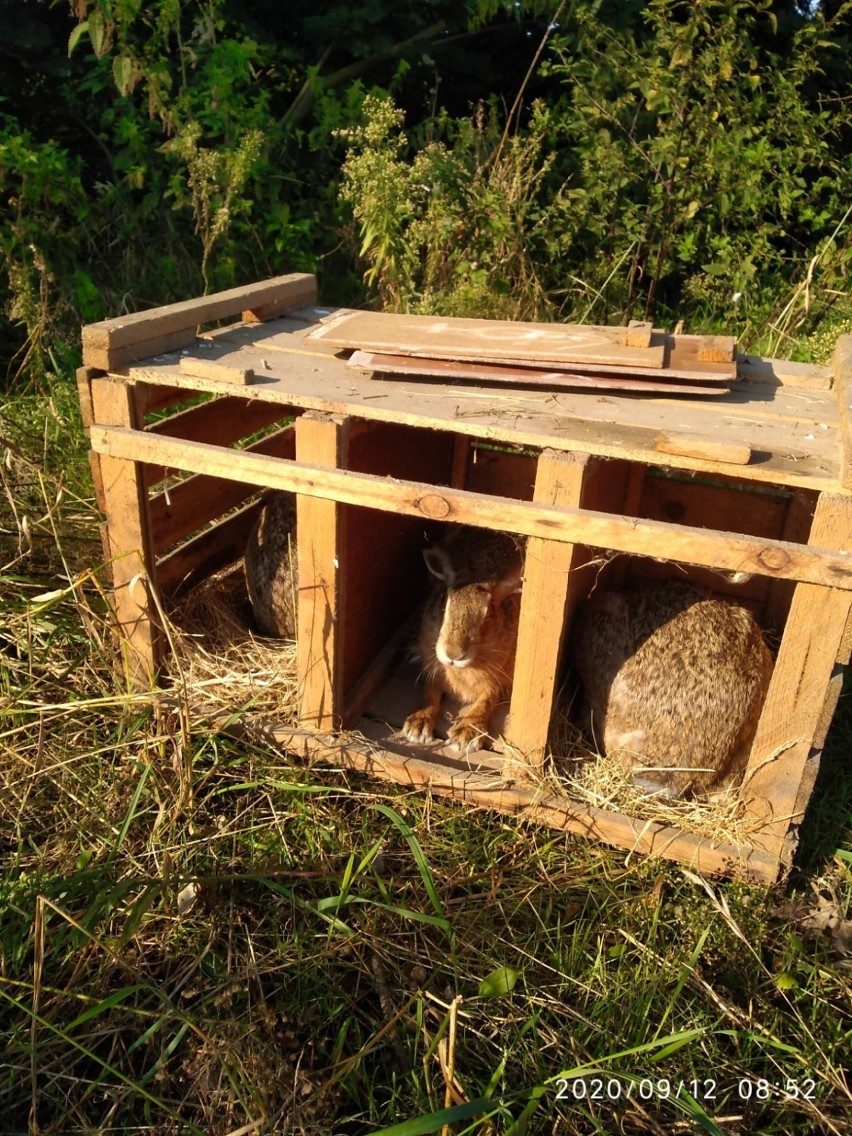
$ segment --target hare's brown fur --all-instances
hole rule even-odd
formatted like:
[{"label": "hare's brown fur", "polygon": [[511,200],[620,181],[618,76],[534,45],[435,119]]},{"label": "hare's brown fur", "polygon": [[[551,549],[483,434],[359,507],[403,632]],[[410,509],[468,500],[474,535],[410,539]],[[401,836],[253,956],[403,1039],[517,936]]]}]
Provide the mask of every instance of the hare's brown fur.
[{"label": "hare's brown fur", "polygon": [[247,590],[258,628],[264,635],[293,638],[296,632],[296,594],[297,590],[296,535],[296,510],[295,495],[286,492],[271,490],[262,495],[260,516],[249,538],[245,554],[245,574]]},{"label": "hare's brown fur", "polygon": [[592,598],[580,615],[572,640],[572,656],[592,717],[594,740],[603,751],[632,770],[635,783],[650,791],[674,796],[720,790],[733,783],[744,769],[772,669],[772,657],[754,617],[742,606],[706,595],[690,585],[674,582],[641,590],[603,593]]},{"label": "hare's brown fur", "polygon": [[456,696],[463,706],[449,733],[449,742],[464,752],[485,745],[494,708],[511,688],[516,650],[523,553],[521,543],[511,536],[482,529],[455,526],[439,544],[423,553],[428,566],[443,586],[436,589],[423,611],[417,646],[427,680],[427,705],[407,717],[402,731],[410,741],[432,741],[444,692]]}]

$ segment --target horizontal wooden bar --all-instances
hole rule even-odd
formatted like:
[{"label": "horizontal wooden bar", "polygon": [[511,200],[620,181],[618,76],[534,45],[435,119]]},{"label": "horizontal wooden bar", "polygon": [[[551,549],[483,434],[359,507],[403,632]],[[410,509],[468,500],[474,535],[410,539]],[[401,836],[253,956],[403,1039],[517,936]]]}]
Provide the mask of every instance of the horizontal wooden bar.
[{"label": "horizontal wooden bar", "polygon": [[590,806],[536,785],[505,781],[494,754],[489,754],[489,767],[471,768],[478,755],[460,759],[400,742],[389,736],[387,725],[363,718],[356,727],[363,740],[347,735],[335,737],[269,723],[263,732],[289,753],[348,767],[381,779],[408,786],[423,787],[466,804],[485,807],[613,845],[629,852],[662,856],[708,874],[740,877],[766,885],[774,884],[780,868],[780,856],[759,846],[721,843],[665,825]]},{"label": "horizontal wooden bar", "polygon": [[440,521],[465,523],[477,526],[730,571],[803,581],[852,590],[852,556],[833,550],[751,537],[746,535],[644,520],[582,509],[535,504],[376,475],[304,465],[241,451],[228,451],[203,443],[177,440],[127,428],[94,426],[91,431],[91,445],[96,452],[139,462],[148,462],[357,505]]}]

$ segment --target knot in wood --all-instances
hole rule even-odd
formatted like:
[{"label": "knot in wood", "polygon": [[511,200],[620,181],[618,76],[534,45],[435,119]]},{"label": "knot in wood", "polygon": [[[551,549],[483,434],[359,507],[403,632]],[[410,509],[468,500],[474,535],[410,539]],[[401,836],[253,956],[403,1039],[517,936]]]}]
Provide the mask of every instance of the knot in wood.
[{"label": "knot in wood", "polygon": [[435,494],[431,494],[420,498],[417,502],[417,506],[423,515],[432,519],[442,519],[447,517],[451,512],[451,505],[446,499],[439,495]]},{"label": "knot in wood", "polygon": [[783,549],[770,547],[762,549],[757,558],[759,564],[769,570],[775,572],[780,571],[787,567],[790,563],[790,557]]}]

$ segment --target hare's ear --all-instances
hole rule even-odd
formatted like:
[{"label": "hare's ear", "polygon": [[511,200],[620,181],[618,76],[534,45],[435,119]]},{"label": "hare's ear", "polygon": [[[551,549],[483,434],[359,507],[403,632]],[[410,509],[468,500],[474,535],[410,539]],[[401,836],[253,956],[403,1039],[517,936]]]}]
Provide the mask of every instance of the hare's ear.
[{"label": "hare's ear", "polygon": [[449,557],[443,548],[437,546],[423,550],[423,557],[428,569],[436,578],[450,588],[453,584],[457,575]]}]

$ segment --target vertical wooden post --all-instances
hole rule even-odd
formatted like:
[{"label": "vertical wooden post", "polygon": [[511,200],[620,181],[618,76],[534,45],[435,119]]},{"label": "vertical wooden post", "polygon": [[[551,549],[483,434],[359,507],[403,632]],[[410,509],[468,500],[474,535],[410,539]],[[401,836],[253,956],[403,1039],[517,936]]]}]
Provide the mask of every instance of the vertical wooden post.
[{"label": "vertical wooden post", "polygon": [[[811,750],[821,746],[827,692],[831,692],[831,679],[837,660],[844,655],[845,635],[852,608],[852,592],[813,584],[797,583],[744,779],[742,793],[749,825],[754,827],[754,843],[784,860],[792,853],[803,808],[800,786],[806,779],[806,767],[810,759],[816,765]],[[852,540],[852,496],[822,494],[817,502],[809,542],[812,547],[832,549],[850,548]],[[785,851],[785,837],[789,826],[792,840]]]},{"label": "vertical wooden post", "polygon": [[[120,638],[122,660],[125,672],[134,686],[145,689],[153,685],[160,660],[160,649],[157,610],[151,591],[152,556],[142,464],[101,454],[94,472],[101,507],[106,519],[105,551],[111,562],[113,587],[112,600]],[[142,428],[132,384],[107,377],[89,377],[90,408],[93,424]]]},{"label": "vertical wooden post", "polygon": [[[324,730],[332,730],[339,726],[342,714],[341,652],[342,612],[341,565],[343,539],[342,506],[336,501],[299,495],[297,501],[298,604],[297,613],[298,646],[297,663],[301,690],[300,723]],[[345,467],[350,422],[348,418],[307,411],[295,422],[296,460],[307,464],[337,468]]]},{"label": "vertical wooden post", "polygon": [[[544,760],[552,711],[571,572],[578,563],[578,546],[531,536],[527,543],[517,651],[507,740],[533,765],[540,766]],[[576,507],[581,504],[586,474],[589,463],[588,455],[546,450],[539,456],[533,502]]]},{"label": "vertical wooden post", "polygon": [[[814,504],[804,490],[793,490],[789,499],[782,528],[780,539],[794,543],[808,544],[813,517]],[[788,614],[795,587],[793,581],[781,579],[771,579],[768,584],[767,597],[764,608],[763,623],[768,630],[775,630],[783,627]]]}]

